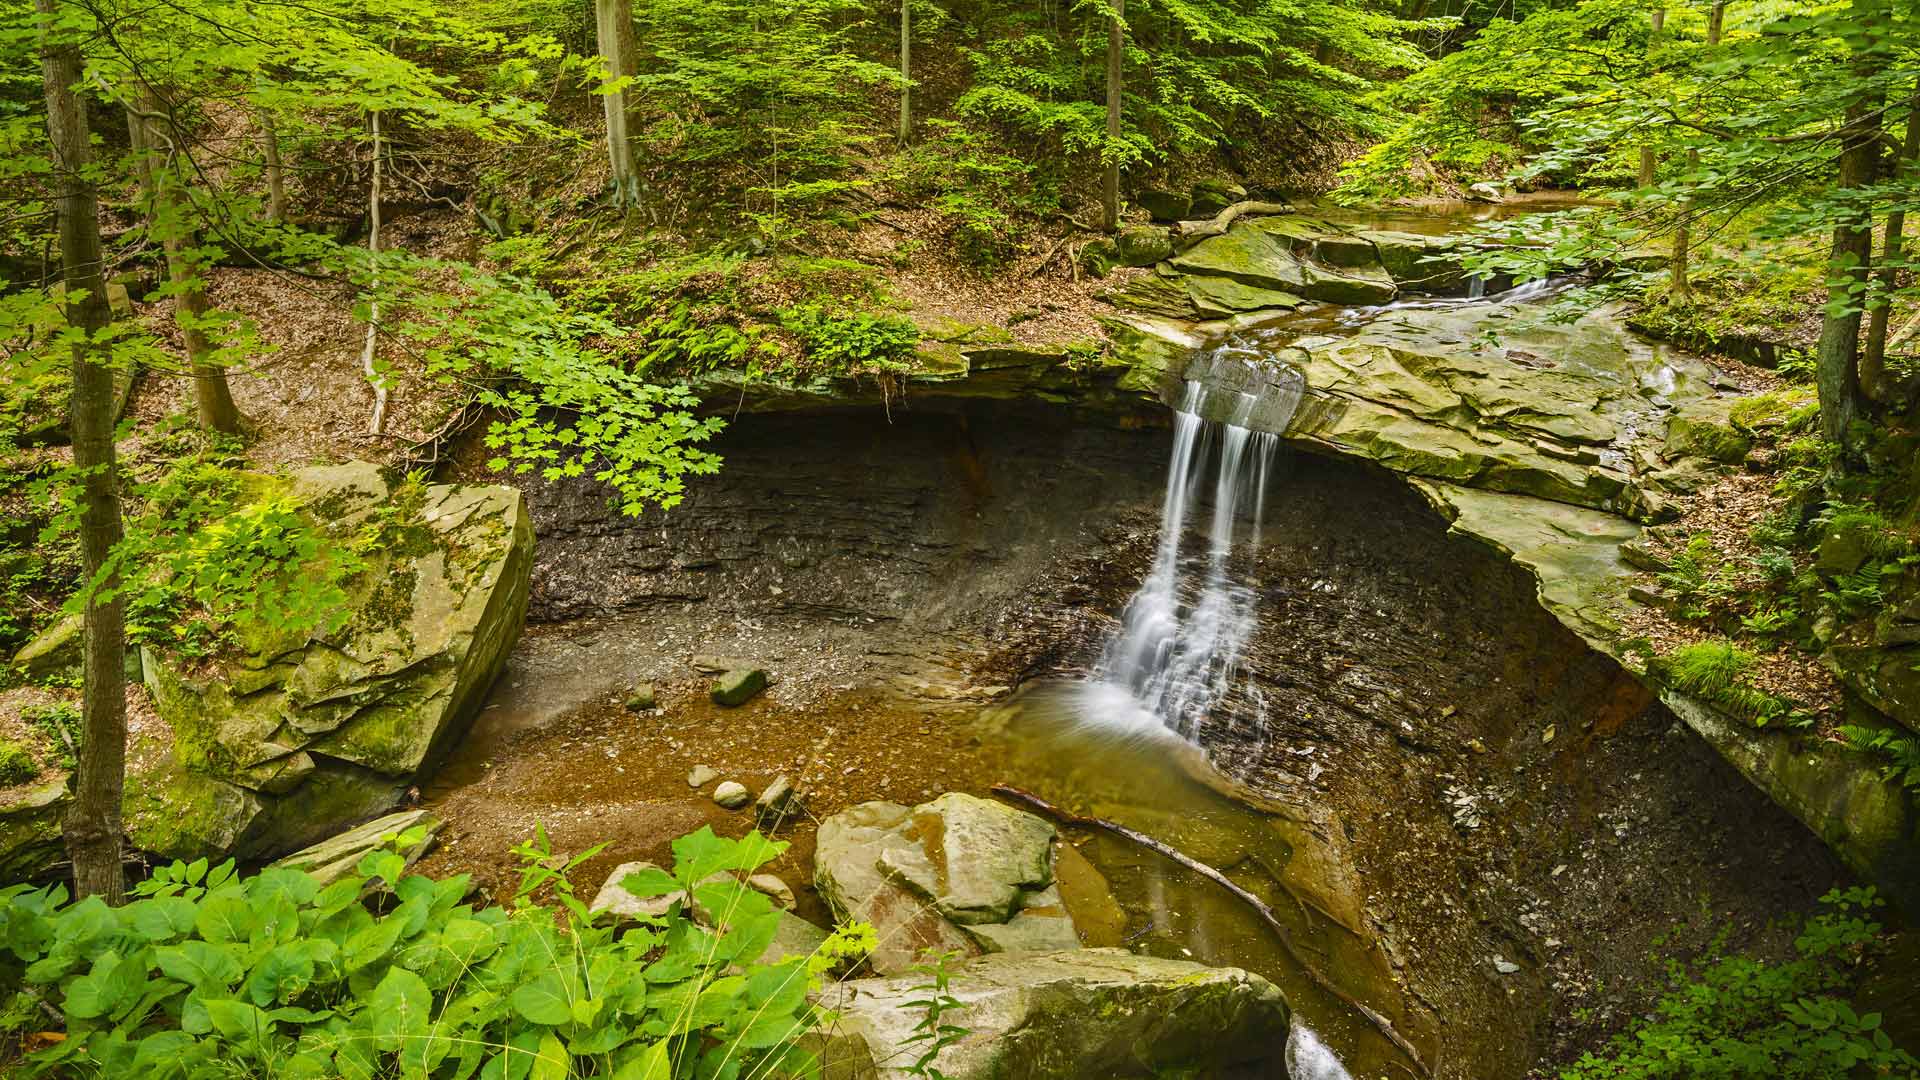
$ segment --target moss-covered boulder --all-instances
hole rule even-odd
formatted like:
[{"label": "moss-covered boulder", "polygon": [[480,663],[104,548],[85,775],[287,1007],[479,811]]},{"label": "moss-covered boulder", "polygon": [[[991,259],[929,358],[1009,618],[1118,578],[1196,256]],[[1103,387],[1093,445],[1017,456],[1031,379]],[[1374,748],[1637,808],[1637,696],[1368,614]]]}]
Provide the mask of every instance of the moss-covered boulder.
[{"label": "moss-covered boulder", "polygon": [[1173,254],[1173,243],[1169,230],[1163,226],[1126,228],[1117,233],[1113,239],[1115,258],[1121,266],[1149,266],[1168,258]]},{"label": "moss-covered boulder", "polygon": [[60,857],[62,851],[61,828],[63,815],[70,800],[63,778],[47,782],[13,789],[0,796],[0,883],[19,881],[38,875]]},{"label": "moss-covered boulder", "polygon": [[[1261,977],[1242,970],[1131,954],[1117,949],[999,954],[958,964],[947,991],[960,1004],[941,1018],[966,1032],[931,1064],[951,1080],[1107,1080],[1114,1077],[1285,1076],[1283,1055],[1290,1027],[1289,1007],[1280,990]],[[925,1011],[910,1004],[924,997],[925,975],[908,974],[893,978],[856,980],[838,984],[824,995],[823,1004],[837,1014],[830,1034],[818,1049],[825,1077],[906,1077],[921,1044],[910,1040]]]},{"label": "moss-covered boulder", "polygon": [[[1358,258],[1358,249],[1334,243],[1346,237],[1331,226],[1291,214],[1238,223],[1222,235],[1208,238],[1170,260],[1171,268],[1195,276],[1230,279],[1250,286],[1338,304],[1379,304],[1392,300],[1397,290],[1392,278],[1374,260]],[[1338,264],[1314,259],[1313,250],[1331,245],[1340,252]]]},{"label": "moss-covered boulder", "polygon": [[139,777],[129,804],[130,827],[138,844],[166,855],[231,851],[262,858],[296,848],[388,809],[401,793],[431,771],[460,736],[503,666],[524,621],[533,548],[530,520],[518,490],[506,486],[411,484],[368,463],[306,469],[292,475],[292,490],[307,511],[339,536],[377,527],[381,538],[362,555],[370,565],[348,585],[350,616],[338,631],[263,642],[210,663],[189,663],[149,651],[145,658],[148,687],[172,737],[170,760]]}]

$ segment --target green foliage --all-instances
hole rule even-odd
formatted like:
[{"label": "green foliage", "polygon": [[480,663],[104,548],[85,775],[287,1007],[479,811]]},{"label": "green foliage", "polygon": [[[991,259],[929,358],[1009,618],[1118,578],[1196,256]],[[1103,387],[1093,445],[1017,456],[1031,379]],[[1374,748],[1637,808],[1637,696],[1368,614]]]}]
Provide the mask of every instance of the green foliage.
[{"label": "green foliage", "polygon": [[26,748],[10,740],[0,739],[0,787],[11,787],[25,782],[37,775],[39,768],[33,757]]},{"label": "green foliage", "polygon": [[64,769],[71,771],[76,767],[78,750],[83,731],[81,710],[75,705],[65,700],[25,706],[21,711],[21,720],[42,735],[48,745],[59,754],[59,762]]},{"label": "green foliage", "polygon": [[832,371],[858,372],[867,370],[894,371],[906,370],[921,337],[918,327],[907,318],[855,309],[837,309],[816,302],[787,309],[780,314],[783,325],[799,338],[811,358]]},{"label": "green foliage", "polygon": [[352,545],[327,535],[278,480],[231,470],[200,454],[173,463],[156,481],[135,486],[135,499],[143,509],[132,520],[101,581],[68,600],[75,611],[93,594],[124,596],[129,640],[191,657],[210,655],[228,645],[338,630],[347,616],[345,584],[366,566]]},{"label": "green foliage", "polygon": [[963,1003],[949,992],[953,963],[960,955],[956,952],[941,952],[914,966],[913,971],[928,977],[929,981],[914,988],[915,992],[926,995],[904,1003],[903,1008],[917,1010],[921,1015],[908,1036],[902,1040],[905,1045],[918,1048],[918,1056],[905,1069],[908,1075],[930,1080],[947,1080],[946,1075],[933,1064],[943,1050],[965,1038],[970,1032],[970,1028],[946,1022],[945,1014],[963,1007]]},{"label": "green foliage", "polygon": [[[691,894],[714,918],[702,925],[684,902],[621,933],[602,924],[563,882],[578,858],[529,879],[556,899],[543,904],[524,891],[512,909],[466,904],[469,880],[408,875],[402,855],[420,836],[404,834],[361,859],[357,874],[326,885],[303,873],[273,868],[247,878],[205,861],[163,867],[118,910],[94,898],[69,905],[64,887],[0,890],[0,983],[14,1004],[38,998],[64,1016],[67,1039],[26,1057],[20,1076],[103,1075],[139,1080],[189,1076],[373,1077],[612,1077],[627,1080],[790,1074],[807,1072],[810,1059],[793,1044],[816,1020],[806,996],[813,979],[806,957],[759,964],[780,915],[733,875],[757,868],[787,846],[758,836],[726,841],[705,829],[675,842],[676,868],[637,885]],[[15,1022],[44,1023],[32,1010],[8,1009]]]},{"label": "green foliage", "polygon": [[1845,1001],[1859,961],[1882,929],[1869,916],[1881,904],[1870,887],[1833,891],[1822,899],[1825,909],[1808,921],[1795,942],[1795,957],[1776,964],[1742,955],[1711,957],[1696,971],[1669,960],[1669,987],[1649,1016],[1613,1040],[1602,1054],[1587,1053],[1559,1074],[1561,1080],[1816,1080],[1867,1075],[1907,1080],[1920,1075],[1920,1061],[1893,1044],[1876,1013],[1859,1014]]},{"label": "green foliage", "polygon": [[1920,806],[1920,737],[1903,728],[1889,726],[1879,727],[1845,724],[1838,729],[1850,748],[1882,759],[1881,770],[1883,777],[1899,782],[1916,804]]},{"label": "green foliage", "polygon": [[1802,728],[1811,722],[1811,717],[1790,702],[1752,686],[1747,677],[1759,661],[1754,654],[1729,642],[1703,642],[1675,649],[1648,662],[1648,673],[1662,683],[1682,692],[1694,695],[1734,717],[1762,728],[1774,723]]}]

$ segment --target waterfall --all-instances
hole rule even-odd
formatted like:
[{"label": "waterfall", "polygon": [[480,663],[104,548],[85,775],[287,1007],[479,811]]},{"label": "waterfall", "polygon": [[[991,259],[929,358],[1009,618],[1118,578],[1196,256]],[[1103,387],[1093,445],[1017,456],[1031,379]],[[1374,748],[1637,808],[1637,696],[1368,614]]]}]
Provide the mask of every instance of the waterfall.
[{"label": "waterfall", "polygon": [[[1163,729],[1191,737],[1200,719],[1232,690],[1241,673],[1241,654],[1257,623],[1255,590],[1234,578],[1229,563],[1239,540],[1257,543],[1263,516],[1268,475],[1280,435],[1299,400],[1302,387],[1294,372],[1262,366],[1245,349],[1224,345],[1194,366],[1175,417],[1174,440],[1155,556],[1149,573],[1124,610],[1121,630],[1106,646],[1096,672],[1100,684],[1125,690],[1138,713],[1150,715]],[[1210,487],[1211,501],[1204,553],[1195,558],[1186,552],[1187,522]],[[1256,418],[1265,431],[1249,426]]]},{"label": "waterfall", "polygon": [[1338,1058],[1319,1038],[1315,1032],[1295,1017],[1292,1024],[1285,1050],[1285,1060],[1290,1080],[1352,1080],[1351,1075]]}]

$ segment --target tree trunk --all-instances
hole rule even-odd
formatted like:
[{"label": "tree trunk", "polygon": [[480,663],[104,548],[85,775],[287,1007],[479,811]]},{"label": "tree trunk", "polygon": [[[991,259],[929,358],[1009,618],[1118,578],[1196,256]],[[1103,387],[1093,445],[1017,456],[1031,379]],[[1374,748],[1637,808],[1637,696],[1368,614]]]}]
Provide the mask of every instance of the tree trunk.
[{"label": "tree trunk", "polygon": [[111,321],[103,278],[96,191],[89,176],[90,134],[85,101],[74,89],[83,77],[78,45],[54,39],[58,0],[35,0],[43,27],[43,81],[57,190],[57,218],[68,322],[86,335],[73,345],[72,425],[74,464],[80,475],[80,542],[85,579],[99,586],[89,593],[83,619],[83,729],[74,784],[74,798],[64,820],[64,838],[72,862],[76,897],[99,895],[113,905],[125,899],[121,855],[121,806],[125,765],[125,638],[122,600],[100,598],[118,582],[100,580],[122,535],[113,438],[113,376],[98,354],[97,334]]},{"label": "tree trunk", "polygon": [[[233,435],[241,432],[241,419],[222,368],[213,358],[214,351],[203,330],[208,306],[202,279],[186,254],[191,233],[189,205],[180,154],[172,133],[156,131],[153,121],[135,115],[130,126],[141,133],[140,144],[148,165],[143,171],[152,197],[148,215],[153,231],[159,235],[169,277],[175,293],[175,321],[181,329],[192,378],[198,418],[203,428]],[[147,93],[139,105],[149,117],[162,113],[157,96]]]},{"label": "tree trunk", "polygon": [[262,110],[258,116],[262,129],[262,139],[269,193],[268,220],[275,224],[285,223],[287,213],[283,164],[281,158],[276,125],[270,113]]},{"label": "tree trunk", "polygon": [[[1823,433],[1827,439],[1852,450],[1851,427],[1864,408],[1859,367],[1859,333],[1863,315],[1857,298],[1862,294],[1870,272],[1872,232],[1871,212],[1861,207],[1840,220],[1834,227],[1830,257],[1829,309],[1823,320],[1816,361],[1817,386]],[[1865,94],[1847,107],[1836,194],[1843,198],[1846,190],[1870,187],[1874,183],[1879,132],[1877,99]]]},{"label": "tree trunk", "polygon": [[[639,181],[630,132],[631,88],[623,87],[602,96],[607,129],[607,140],[612,180],[617,201],[624,206],[632,206],[638,203]],[[595,0],[596,26],[599,52],[605,63],[608,81],[618,81],[637,74],[631,0]]]},{"label": "tree trunk", "polygon": [[[1655,151],[1651,145],[1644,145],[1640,148],[1637,179],[1639,188],[1649,187],[1654,183],[1656,172],[1656,162]],[[1665,8],[1657,8],[1650,14],[1651,32],[1648,50],[1650,54],[1664,28]]]},{"label": "tree trunk", "polygon": [[[1887,215],[1884,239],[1876,286],[1868,301],[1868,329],[1860,363],[1860,374],[1863,392],[1873,401],[1884,402],[1890,398],[1885,378],[1885,360],[1892,298],[1903,257],[1904,211],[1897,202]],[[1920,151],[1920,89],[1910,101],[1905,133],[1897,160],[1892,167],[1896,179],[1902,171],[1910,170]]]},{"label": "tree trunk", "polygon": [[[1676,227],[1670,266],[1670,298],[1673,302],[1686,303],[1691,301],[1690,271],[1690,227],[1694,204],[1690,197],[1682,206],[1680,219]],[[1706,43],[1709,49],[1718,47],[1724,24],[1725,0],[1719,0],[1710,9]],[[1687,167],[1690,175],[1698,170],[1700,160],[1698,150],[1689,148],[1687,155]]]},{"label": "tree trunk", "polygon": [[1110,18],[1106,79],[1106,128],[1107,142],[1106,151],[1109,156],[1104,176],[1102,228],[1109,233],[1117,231],[1119,220],[1119,174],[1118,145],[1121,133],[1123,81],[1122,68],[1125,35],[1124,0],[1112,0],[1115,14]]},{"label": "tree trunk", "polygon": [[382,184],[382,113],[376,110],[371,115],[372,148],[369,205],[370,227],[368,243],[369,255],[369,315],[362,356],[362,369],[375,391],[375,401],[368,432],[376,437],[383,434],[389,393],[385,378],[376,365],[376,350],[380,315],[378,257],[380,248]]},{"label": "tree trunk", "polygon": [[911,38],[910,34],[911,14],[911,0],[900,0],[900,29],[899,52],[900,72],[902,80],[897,136],[900,146],[910,144],[912,127],[911,98]]}]

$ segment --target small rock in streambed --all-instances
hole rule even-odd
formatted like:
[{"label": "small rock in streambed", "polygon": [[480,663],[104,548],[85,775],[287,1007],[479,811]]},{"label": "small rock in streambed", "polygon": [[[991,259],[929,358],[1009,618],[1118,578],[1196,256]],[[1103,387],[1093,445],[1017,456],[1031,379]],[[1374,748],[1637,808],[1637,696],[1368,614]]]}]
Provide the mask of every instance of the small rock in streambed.
[{"label": "small rock in streambed", "polygon": [[718,771],[710,766],[703,764],[698,764],[690,770],[687,779],[689,787],[697,789],[703,787],[717,779],[719,775]]},{"label": "small rock in streambed", "polygon": [[790,910],[796,906],[796,897],[791,887],[780,877],[770,874],[756,874],[746,878],[746,884],[751,888],[771,898],[781,908]]},{"label": "small rock in streambed", "polygon": [[650,683],[643,683],[635,686],[625,701],[626,709],[633,712],[650,711],[657,707],[657,699],[654,686]]},{"label": "small rock in streambed", "polygon": [[742,705],[763,691],[767,685],[767,674],[762,668],[744,668],[727,671],[716,680],[711,690],[711,699],[717,704],[729,707]]},{"label": "small rock in streambed", "polygon": [[796,816],[800,810],[800,801],[789,777],[782,773],[765,789],[756,802],[756,819],[762,825],[770,828]]},{"label": "small rock in streambed", "polygon": [[703,673],[716,675],[735,670],[755,667],[753,661],[741,658],[706,654],[695,654],[689,659],[690,666]]},{"label": "small rock in streambed", "polygon": [[742,785],[733,781],[726,781],[718,785],[712,795],[713,801],[725,809],[736,810],[745,806],[752,799],[749,791]]},{"label": "small rock in streambed", "polygon": [[1499,974],[1508,975],[1519,972],[1521,968],[1517,965],[1496,954],[1492,959],[1493,966]]}]

